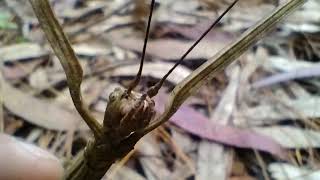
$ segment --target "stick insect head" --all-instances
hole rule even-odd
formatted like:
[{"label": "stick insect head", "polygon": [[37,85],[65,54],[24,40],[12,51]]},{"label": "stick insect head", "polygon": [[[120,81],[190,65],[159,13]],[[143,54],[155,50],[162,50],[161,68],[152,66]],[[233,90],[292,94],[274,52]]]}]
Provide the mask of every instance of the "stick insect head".
[{"label": "stick insect head", "polygon": [[104,123],[105,128],[116,132],[126,136],[135,131],[140,130],[147,127],[155,114],[154,106],[154,102],[151,98],[156,95],[166,79],[170,74],[185,58],[213,27],[215,27],[225,14],[235,5],[238,0],[234,0],[234,1],[212,24],[201,36],[188,50],[181,58],[169,71],[157,84],[148,89],[146,93],[142,94],[136,93],[132,91],[133,89],[139,82],[143,66],[144,57],[147,43],[150,25],[154,3],[154,0],[152,0],[151,5],[149,19],[147,28],[140,66],[138,73],[136,77],[127,90],[119,88],[116,88],[112,94],[111,92],[109,99],[110,99],[106,109]]},{"label": "stick insect head", "polygon": [[128,136],[131,133],[144,128],[149,125],[149,123],[155,114],[154,105],[155,107],[154,101],[146,95],[139,94],[141,93],[132,92],[128,95],[126,90],[122,88],[116,88],[109,96],[109,101],[105,113],[104,121],[103,123],[106,130],[112,132],[124,137]]},{"label": "stick insect head", "polygon": [[147,26],[145,38],[141,57],[139,70],[134,80],[130,84],[127,90],[120,88],[116,88],[110,95],[108,104],[106,110],[103,124],[105,129],[115,136],[127,137],[131,133],[144,128],[148,126],[151,120],[155,114],[154,105],[154,101],[145,94],[140,94],[132,91],[138,84],[140,80],[142,72],[148,39],[155,0],[151,0],[150,11]]}]

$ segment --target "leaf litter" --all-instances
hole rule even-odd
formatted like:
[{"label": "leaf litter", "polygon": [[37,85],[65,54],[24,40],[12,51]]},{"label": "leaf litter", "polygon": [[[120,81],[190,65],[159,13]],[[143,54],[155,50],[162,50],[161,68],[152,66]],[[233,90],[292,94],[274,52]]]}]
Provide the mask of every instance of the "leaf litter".
[{"label": "leaf litter", "polygon": [[[320,13],[320,3],[316,0],[310,0],[304,6],[285,21],[271,34],[242,56],[240,62],[229,67],[222,76],[209,82],[176,113],[168,124],[144,138],[137,146],[136,150],[113,173],[113,179],[168,179],[172,177],[186,179],[192,177],[199,179],[206,179],[214,177],[218,179],[247,179],[261,177],[265,173],[263,169],[267,169],[270,177],[281,179],[285,177],[306,177],[317,180],[318,174],[317,170],[319,142],[319,81],[320,27],[319,23]],[[60,66],[56,64],[54,56],[48,48],[29,5],[24,2],[8,0],[0,4],[0,8],[7,10],[4,19],[8,26],[0,29],[0,55],[2,66],[1,94],[4,106],[3,119],[4,131],[13,134],[49,150],[62,159],[72,156],[79,152],[90,135],[87,128],[73,107],[66,89],[66,80]],[[66,1],[52,0],[59,19],[67,32],[84,69],[84,99],[89,105],[92,112],[101,120],[108,99],[108,95],[115,87],[128,85],[128,80],[135,76],[143,40],[143,21],[146,17],[145,0],[115,1],[110,2],[71,0]],[[172,65],[190,45],[209,22],[229,3],[225,0],[212,1],[208,0],[171,1],[158,2],[158,8],[154,15],[152,33],[147,51],[148,58],[143,71],[143,80],[138,89],[142,91],[162,77]],[[197,67],[203,60],[211,57],[274,7],[284,1],[252,1],[244,1],[223,20],[218,28],[212,31],[188,57],[186,62],[169,77],[166,89],[171,89]],[[166,98],[166,90],[156,100],[157,107],[160,112]],[[260,161],[251,149],[259,150]],[[240,153],[250,153],[249,159],[245,159]],[[237,169],[239,164],[243,165],[242,172]],[[202,94],[203,91],[209,92],[209,96]]]}]

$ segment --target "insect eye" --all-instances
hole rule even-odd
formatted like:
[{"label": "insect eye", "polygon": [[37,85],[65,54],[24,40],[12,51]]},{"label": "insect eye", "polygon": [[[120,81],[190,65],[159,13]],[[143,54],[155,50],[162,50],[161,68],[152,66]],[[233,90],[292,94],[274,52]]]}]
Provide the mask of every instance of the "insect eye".
[{"label": "insect eye", "polygon": [[116,94],[115,93],[111,93],[109,96],[109,102],[115,101],[116,97]]}]

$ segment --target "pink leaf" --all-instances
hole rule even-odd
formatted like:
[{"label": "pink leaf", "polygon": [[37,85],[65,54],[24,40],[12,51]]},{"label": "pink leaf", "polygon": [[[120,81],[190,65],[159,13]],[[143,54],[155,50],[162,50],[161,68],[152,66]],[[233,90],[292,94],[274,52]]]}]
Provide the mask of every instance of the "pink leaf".
[{"label": "pink leaf", "polygon": [[[182,105],[176,113],[171,117],[170,122],[192,134],[205,139],[210,140],[227,145],[236,147],[241,148],[249,148],[271,153],[283,159],[287,159],[285,149],[279,144],[270,138],[259,134],[248,129],[242,129],[235,127],[217,124],[210,121],[207,117],[190,107],[191,106]],[[163,112],[164,108],[164,100],[167,99],[163,93],[155,97],[156,105],[156,109],[159,113]]]}]

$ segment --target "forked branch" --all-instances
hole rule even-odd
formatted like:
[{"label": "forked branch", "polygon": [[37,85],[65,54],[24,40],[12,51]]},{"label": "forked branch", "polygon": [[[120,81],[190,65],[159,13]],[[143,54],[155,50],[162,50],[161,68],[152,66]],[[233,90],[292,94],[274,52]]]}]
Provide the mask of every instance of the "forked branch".
[{"label": "forked branch", "polygon": [[49,4],[48,0],[29,0],[44,32],[56,55],[60,61],[62,65],[65,72],[67,78],[67,82],[73,102],[77,110],[89,127],[93,132],[96,138],[100,138],[102,135],[102,127],[94,117],[90,113],[87,105],[85,105],[82,99],[80,87],[82,81],[83,73],[81,66],[66,36],[63,31],[61,26],[56,19],[52,10]]}]

